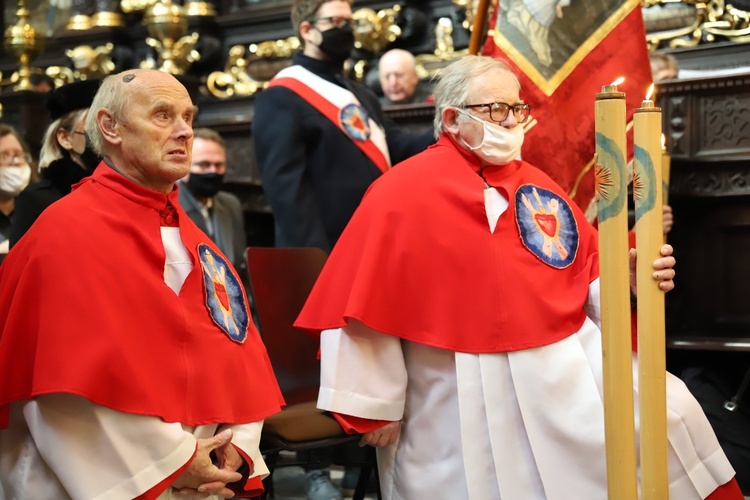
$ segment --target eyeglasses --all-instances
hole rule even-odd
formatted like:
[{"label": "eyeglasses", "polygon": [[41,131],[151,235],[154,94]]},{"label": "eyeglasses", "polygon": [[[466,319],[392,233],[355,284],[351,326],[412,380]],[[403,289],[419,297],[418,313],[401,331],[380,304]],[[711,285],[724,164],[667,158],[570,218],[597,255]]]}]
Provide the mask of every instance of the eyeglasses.
[{"label": "eyeglasses", "polygon": [[0,164],[5,165],[10,164],[15,159],[15,163],[24,164],[29,164],[32,160],[30,155],[26,153],[18,153],[14,154],[4,153],[0,153]]},{"label": "eyeglasses", "polygon": [[500,123],[507,119],[510,111],[512,108],[514,116],[519,124],[526,122],[530,115],[531,106],[522,102],[517,103],[513,105],[501,102],[492,102],[494,103],[478,104],[464,105],[463,108],[477,108],[486,107],[489,109],[490,119],[495,122]]},{"label": "eyeglasses", "polygon": [[352,28],[356,27],[360,22],[351,18],[347,18],[336,16],[331,16],[329,17],[323,17],[313,18],[309,19],[309,22],[314,23],[321,21],[325,21],[335,28],[341,28],[347,25]]}]

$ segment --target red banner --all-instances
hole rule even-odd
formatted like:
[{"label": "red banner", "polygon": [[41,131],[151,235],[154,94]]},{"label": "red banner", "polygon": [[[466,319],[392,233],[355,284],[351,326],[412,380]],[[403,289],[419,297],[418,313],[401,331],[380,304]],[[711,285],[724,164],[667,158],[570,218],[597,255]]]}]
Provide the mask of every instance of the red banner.
[{"label": "red banner", "polygon": [[[521,83],[521,97],[533,107],[522,152],[523,159],[542,169],[555,180],[570,194],[583,210],[587,210],[594,197],[594,177],[593,158],[595,150],[594,111],[595,95],[621,76],[626,80],[617,87],[627,95],[627,118],[630,123],[633,112],[645,98],[652,80],[641,9],[639,0],[597,0],[572,3],[568,0],[501,0],[490,19],[490,30],[482,53],[506,60],[518,76]],[[632,159],[632,145],[628,154]]]}]

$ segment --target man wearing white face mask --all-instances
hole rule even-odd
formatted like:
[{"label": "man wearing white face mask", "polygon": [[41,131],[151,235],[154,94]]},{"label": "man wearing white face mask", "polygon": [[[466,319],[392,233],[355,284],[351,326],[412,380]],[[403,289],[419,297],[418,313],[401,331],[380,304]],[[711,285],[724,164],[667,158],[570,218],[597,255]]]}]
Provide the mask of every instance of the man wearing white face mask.
[{"label": "man wearing white face mask", "polygon": [[20,135],[11,127],[0,123],[0,254],[7,254],[9,246],[9,239],[16,196],[29,184],[32,174],[32,170],[29,164],[31,160],[29,153],[22,143]]},{"label": "man wearing white face mask", "polygon": [[[598,499],[607,498],[602,394],[598,251],[596,231],[562,189],[543,172],[517,158],[523,139],[521,128],[531,109],[521,100],[518,80],[502,62],[470,55],[444,68],[434,89],[436,146],[402,163],[373,184],[339,240],[295,324],[320,336],[322,368],[318,407],[332,412],[346,430],[364,434],[359,444],[377,446],[383,499],[445,498],[478,500],[575,498]],[[741,499],[732,470],[697,402],[677,379],[668,376],[671,499]],[[667,244],[654,264],[654,278],[664,292],[673,288],[674,262]]]}]

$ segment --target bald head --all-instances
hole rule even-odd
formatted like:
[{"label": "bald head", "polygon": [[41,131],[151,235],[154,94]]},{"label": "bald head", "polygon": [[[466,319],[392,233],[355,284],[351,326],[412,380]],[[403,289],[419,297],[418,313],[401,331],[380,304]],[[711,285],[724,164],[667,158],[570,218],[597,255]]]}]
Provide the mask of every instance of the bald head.
[{"label": "bald head", "polygon": [[189,170],[193,136],[192,122],[197,112],[186,89],[174,76],[162,71],[136,69],[107,77],[103,82],[93,101],[86,123],[86,129],[97,152],[110,158],[111,162],[125,175],[140,184],[155,190],[166,192],[170,191],[175,181],[185,176]]},{"label": "bald head", "polygon": [[379,64],[379,76],[382,90],[385,96],[394,103],[408,102],[416,89],[419,79],[416,70],[416,61],[414,56],[410,52],[400,49],[393,49],[386,52],[381,58]]},{"label": "bald head", "polygon": [[115,119],[122,121],[127,120],[127,113],[126,104],[132,104],[131,99],[136,95],[143,92],[148,93],[150,87],[157,84],[176,85],[184,90],[184,86],[171,75],[162,71],[139,69],[131,69],[115,75],[111,75],[105,78],[99,88],[92,102],[85,126],[86,132],[90,139],[94,150],[101,155],[108,155],[107,145],[97,123],[97,117],[101,109],[107,109]]}]

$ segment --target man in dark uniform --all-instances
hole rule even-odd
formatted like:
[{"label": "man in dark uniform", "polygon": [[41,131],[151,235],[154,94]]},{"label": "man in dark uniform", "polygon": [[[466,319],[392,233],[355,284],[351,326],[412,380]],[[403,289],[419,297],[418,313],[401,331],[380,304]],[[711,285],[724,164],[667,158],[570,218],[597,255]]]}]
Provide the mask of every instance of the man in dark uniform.
[{"label": "man in dark uniform", "polygon": [[345,79],[342,74],[343,66],[353,47],[354,39],[351,3],[344,0],[295,0],[292,10],[292,23],[304,47],[302,52],[294,54],[292,66],[281,71],[256,100],[253,127],[258,164],[264,189],[274,214],[276,246],[314,246],[330,251],[371,183],[391,166],[424,149],[434,141],[431,130],[410,134],[399,131],[385,116],[376,96],[363,85]]}]

